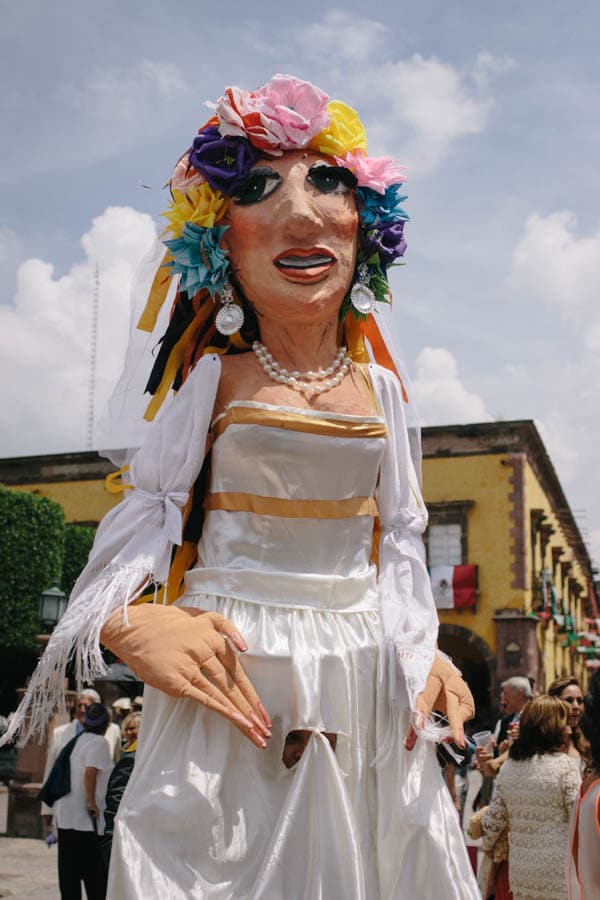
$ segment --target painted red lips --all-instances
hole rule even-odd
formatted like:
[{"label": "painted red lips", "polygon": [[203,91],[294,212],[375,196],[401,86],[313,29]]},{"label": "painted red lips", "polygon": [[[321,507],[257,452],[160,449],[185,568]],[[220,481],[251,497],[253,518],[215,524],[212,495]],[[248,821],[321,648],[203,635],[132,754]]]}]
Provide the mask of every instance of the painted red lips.
[{"label": "painted red lips", "polygon": [[336,258],[330,251],[317,247],[307,249],[303,248],[288,248],[276,257],[273,261],[276,268],[289,278],[293,280],[308,281],[318,280],[326,274],[337,262]]}]

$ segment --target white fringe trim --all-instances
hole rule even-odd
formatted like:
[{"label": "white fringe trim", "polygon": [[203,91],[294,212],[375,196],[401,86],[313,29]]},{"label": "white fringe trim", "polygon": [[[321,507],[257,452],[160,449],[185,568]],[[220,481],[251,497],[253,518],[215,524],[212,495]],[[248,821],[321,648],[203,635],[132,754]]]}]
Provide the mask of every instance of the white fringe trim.
[{"label": "white fringe trim", "polygon": [[[122,608],[125,622],[127,619],[127,606],[140,595],[152,580],[147,571],[123,567],[109,566],[79,593],[76,584],[66,611],[52,633],[44,653],[32,675],[24,698],[10,721],[8,729],[0,739],[0,746],[16,741],[19,747],[36,737],[42,738],[45,726],[54,712],[65,712],[64,687],[67,664],[74,658],[77,691],[107,672],[100,646],[100,633],[104,624],[117,609]],[[85,570],[87,581],[90,573]]]},{"label": "white fringe trim", "polygon": [[[452,732],[445,718],[433,711],[426,720],[422,713],[416,709],[416,698],[424,689],[427,678],[436,653],[451,662],[447,656],[439,651],[434,651],[430,654],[423,651],[419,654],[412,653],[390,639],[386,644],[387,651],[385,663],[389,694],[389,702],[386,732],[371,765],[377,767],[387,764],[391,757],[397,753],[404,711],[410,712],[410,723],[417,733],[417,737],[436,744],[440,743],[452,737]],[[456,755],[446,743],[447,750],[457,759]]]}]

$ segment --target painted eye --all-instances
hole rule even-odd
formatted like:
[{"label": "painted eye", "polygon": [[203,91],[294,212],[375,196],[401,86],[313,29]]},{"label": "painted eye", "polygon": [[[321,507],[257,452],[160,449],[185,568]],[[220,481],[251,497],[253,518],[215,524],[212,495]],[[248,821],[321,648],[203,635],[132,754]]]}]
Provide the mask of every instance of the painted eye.
[{"label": "painted eye", "polygon": [[247,179],[238,190],[233,199],[239,205],[249,205],[260,202],[276,190],[283,179],[280,174],[268,166],[256,166],[250,173]]},{"label": "painted eye", "polygon": [[310,168],[307,178],[316,188],[324,193],[345,194],[356,187],[357,180],[351,171],[343,167],[333,166],[323,163],[317,163]]}]

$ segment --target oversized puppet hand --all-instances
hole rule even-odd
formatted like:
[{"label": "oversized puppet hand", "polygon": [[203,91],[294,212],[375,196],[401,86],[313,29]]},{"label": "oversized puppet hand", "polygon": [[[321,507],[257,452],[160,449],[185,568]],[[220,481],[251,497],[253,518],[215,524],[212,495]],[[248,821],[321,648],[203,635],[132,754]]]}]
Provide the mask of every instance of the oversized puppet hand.
[{"label": "oversized puppet hand", "polygon": [[[442,656],[436,655],[423,692],[419,694],[416,701],[417,712],[424,722],[434,708],[447,717],[452,734],[453,741],[463,749],[465,745],[463,723],[472,718],[475,711],[473,697],[467,685],[452,664]],[[411,726],[405,744],[407,749],[412,750],[418,737],[415,728]]]},{"label": "oversized puppet hand", "polygon": [[174,697],[192,699],[226,717],[259,747],[264,748],[270,735],[270,720],[252,685],[243,670],[232,644],[243,653],[247,648],[241,636],[230,622],[221,615],[192,608],[146,604],[127,608],[128,624],[124,620],[121,612],[114,614],[102,628],[101,642],[126,663],[142,681]]}]

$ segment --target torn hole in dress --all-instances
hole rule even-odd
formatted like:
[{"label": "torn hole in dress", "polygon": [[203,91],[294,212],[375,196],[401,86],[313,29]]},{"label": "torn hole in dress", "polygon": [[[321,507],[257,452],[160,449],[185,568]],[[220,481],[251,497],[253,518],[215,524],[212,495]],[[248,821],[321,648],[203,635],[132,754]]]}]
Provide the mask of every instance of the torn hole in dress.
[{"label": "torn hole in dress", "polygon": [[[285,738],[281,760],[286,769],[290,770],[296,766],[300,760],[312,736],[314,729],[296,729],[289,731]],[[338,736],[336,732],[328,732],[322,731],[321,733],[328,741],[335,754]]]}]

